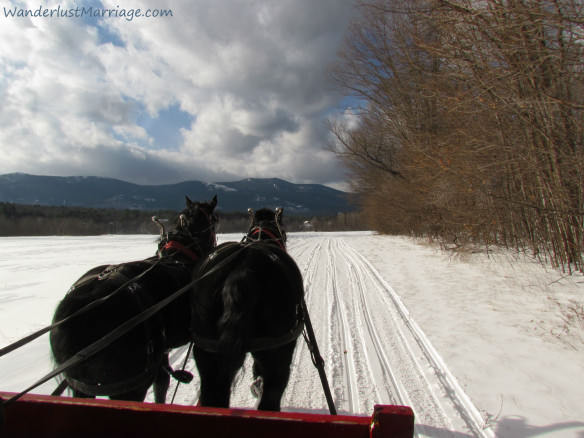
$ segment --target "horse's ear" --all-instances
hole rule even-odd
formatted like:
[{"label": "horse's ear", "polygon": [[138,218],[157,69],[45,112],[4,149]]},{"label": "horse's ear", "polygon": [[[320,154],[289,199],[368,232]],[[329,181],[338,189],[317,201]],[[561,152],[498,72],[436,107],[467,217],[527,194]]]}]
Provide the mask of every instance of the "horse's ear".
[{"label": "horse's ear", "polygon": [[248,208],[248,215],[251,217],[255,216],[254,215],[254,210],[252,208]]},{"label": "horse's ear", "polygon": [[280,222],[283,216],[283,208],[278,207],[277,209],[276,207],[275,213],[276,219]]},{"label": "horse's ear", "polygon": [[186,205],[189,208],[191,208],[193,205],[194,204],[187,195],[185,195]]},{"label": "horse's ear", "polygon": [[217,204],[217,195],[215,195],[211,201],[210,206],[211,204],[211,210],[214,210]]}]

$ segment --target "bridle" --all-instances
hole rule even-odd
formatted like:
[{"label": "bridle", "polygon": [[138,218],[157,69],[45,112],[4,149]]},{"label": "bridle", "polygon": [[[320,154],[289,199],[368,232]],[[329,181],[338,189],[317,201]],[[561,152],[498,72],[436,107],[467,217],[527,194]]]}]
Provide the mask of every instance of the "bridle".
[{"label": "bridle", "polygon": [[[283,251],[286,251],[285,242],[284,237],[277,237],[269,228],[260,226],[258,225],[251,229],[245,237],[242,243],[257,242],[261,242],[272,241],[278,245]],[[262,233],[268,236],[269,240],[262,239]]]},{"label": "bridle", "polygon": [[190,237],[194,240],[197,236],[207,232],[211,229],[210,238],[210,246],[214,248],[217,244],[216,232],[215,227],[218,221],[218,216],[214,213],[209,213],[203,209],[200,208],[197,210],[204,214],[209,224],[207,227],[202,230],[194,232],[191,231],[190,228],[192,224],[192,219],[184,213],[180,213],[178,221],[178,227]]},{"label": "bridle", "polygon": [[[274,221],[269,223],[275,225],[275,230],[270,227],[260,225],[262,224],[254,225],[253,220],[254,211],[251,208],[247,211],[252,219],[252,224],[249,231],[243,239],[241,243],[250,243],[263,241],[264,242],[273,242],[279,246],[282,250],[286,252],[286,235],[283,231],[280,224],[279,219],[282,210],[277,207]],[[266,235],[269,239],[264,239],[262,235]]]},{"label": "bridle", "polygon": [[[177,223],[178,234],[185,236],[193,242],[188,245],[181,243],[165,230],[164,226],[158,217],[154,216],[152,219],[160,228],[161,240],[167,242],[158,250],[158,255],[161,256],[161,250],[172,250],[182,254],[195,263],[200,259],[202,251],[197,243],[201,235],[209,232],[209,247],[214,249],[217,245],[217,240],[215,227],[219,217],[214,213],[209,213],[202,208],[196,208],[200,212],[205,216],[209,225],[204,229],[197,231],[192,231],[191,228],[193,224],[192,215],[188,215],[183,211],[179,216]],[[193,250],[195,246],[199,247],[197,252]]]}]

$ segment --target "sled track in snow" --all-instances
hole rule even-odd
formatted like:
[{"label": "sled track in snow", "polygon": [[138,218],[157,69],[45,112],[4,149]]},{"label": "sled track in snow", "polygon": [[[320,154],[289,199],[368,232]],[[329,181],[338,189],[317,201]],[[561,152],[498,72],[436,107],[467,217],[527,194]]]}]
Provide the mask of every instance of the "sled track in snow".
[{"label": "sled track in snow", "polygon": [[[361,337],[365,343],[369,343],[373,348],[375,354],[375,358],[381,367],[381,371],[383,376],[383,381],[376,382],[376,393],[380,399],[381,388],[388,390],[385,398],[393,404],[408,405],[402,392],[399,387],[399,384],[391,368],[390,362],[384,350],[384,346],[379,337],[368,306],[362,281],[360,277],[360,273],[356,268],[354,260],[350,259],[353,265],[349,266],[349,271],[351,280],[350,284],[357,289],[354,293],[357,303],[356,309],[358,308],[363,318],[365,325],[364,329],[360,329]],[[367,360],[371,375],[375,375],[372,363],[373,357]]]},{"label": "sled track in snow", "polygon": [[[416,431],[418,435],[451,436],[448,431],[466,429],[475,436],[492,437],[492,431],[483,428],[484,421],[478,411],[460,386],[426,336],[412,318],[396,293],[365,258],[342,240],[338,248],[350,262],[350,268],[355,276],[355,280],[351,282],[358,290],[361,304],[361,308],[368,334],[371,336],[379,362],[390,377],[397,394],[397,400],[391,400],[392,403],[401,403],[411,406],[416,414]],[[385,305],[381,307],[391,315],[393,340],[383,348],[376,334],[380,328],[375,326],[374,317],[375,313],[370,313],[369,302],[373,298],[365,296],[375,293]],[[373,286],[366,289],[366,284]]]},{"label": "sled track in snow", "polygon": [[[303,405],[297,401],[305,397],[306,391],[316,392],[311,399],[311,403],[305,403],[303,408],[313,408],[318,406],[322,406],[326,403],[321,388],[320,383],[316,376],[311,370],[314,366],[312,363],[310,352],[303,338],[299,337],[297,341],[296,348],[293,355],[290,381],[283,398],[283,406],[293,406],[292,411]],[[305,300],[310,311],[312,307],[310,303],[312,298],[319,298],[312,291],[316,279],[318,263],[315,260],[321,249],[321,244],[313,244],[304,240],[294,242],[288,246],[288,252],[291,253],[296,261],[303,278],[305,294]],[[322,345],[321,340],[317,340],[320,349]],[[311,318],[314,325],[313,313],[311,311]],[[323,413],[329,412],[321,408],[320,411]],[[319,331],[316,336],[323,335]]]},{"label": "sled track in snow", "polygon": [[331,295],[331,303],[329,311],[331,312],[331,320],[336,320],[335,328],[337,328],[340,345],[331,338],[331,345],[333,348],[333,357],[342,359],[343,367],[337,367],[333,371],[333,379],[339,372],[339,368],[342,370],[342,378],[344,386],[335,388],[339,399],[342,395],[342,391],[346,392],[345,398],[348,403],[348,411],[353,412],[359,407],[359,401],[357,391],[358,383],[354,380],[357,374],[355,368],[354,349],[348,338],[351,333],[346,311],[340,298],[338,277],[335,273],[336,265],[336,256],[339,252],[332,249],[336,246],[336,242],[329,240],[326,248],[327,256],[326,258],[328,279],[326,283]]},{"label": "sled track in snow", "polygon": [[[377,404],[401,404],[411,406],[416,415],[416,436],[446,437],[461,436],[494,437],[492,430],[483,428],[484,420],[450,372],[423,332],[412,318],[396,293],[371,264],[344,239],[315,236],[307,239],[289,240],[289,252],[296,261],[303,276],[305,297],[337,409],[339,413],[366,414]],[[282,401],[283,410],[328,413],[321,383],[303,338],[299,337],[293,359],[290,380]],[[237,377],[232,395],[232,407],[255,407],[256,400],[250,395],[251,362],[248,358],[242,373]],[[187,366],[196,376],[191,385],[180,385],[175,403],[184,404],[196,404],[199,381],[194,363],[191,357]],[[187,346],[171,352],[171,366],[181,368]],[[171,384],[169,400],[175,387]]]},{"label": "sled track in snow", "polygon": [[[492,437],[492,431],[483,429],[484,420],[454,378],[423,332],[412,319],[396,293],[365,258],[342,239],[316,238],[305,239],[290,248],[290,252],[297,261],[304,278],[307,303],[313,319],[321,351],[327,365],[327,373],[339,412],[364,413],[376,403],[402,404],[411,406],[416,414],[416,436],[448,437],[454,431],[466,433],[470,436]],[[300,339],[294,359],[289,398],[291,405],[298,405],[293,401],[308,387],[293,380],[307,372],[306,356],[308,352]],[[309,378],[311,392],[322,392],[319,381]],[[304,370],[295,373],[295,368]]]}]

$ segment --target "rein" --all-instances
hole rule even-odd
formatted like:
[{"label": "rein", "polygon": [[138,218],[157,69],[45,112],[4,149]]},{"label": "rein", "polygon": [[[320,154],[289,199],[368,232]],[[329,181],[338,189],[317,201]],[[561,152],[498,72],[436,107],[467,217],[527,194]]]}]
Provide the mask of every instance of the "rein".
[{"label": "rein", "polygon": [[128,286],[133,282],[140,279],[162,262],[162,258],[156,261],[148,268],[138,275],[127,281],[108,295],[100,298],[89,303],[70,315],[21,339],[1,349],[0,350],[0,357],[5,355],[29,343],[53,329],[56,328],[72,319],[84,314],[110,299],[120,291]]},{"label": "rein", "polygon": [[[117,328],[78,352],[58,367],[21,392],[6,400],[0,400],[0,427],[2,423],[2,408],[14,402],[30,391],[57,376],[72,367],[82,362],[102,350],[137,326],[151,317],[192,288],[196,283],[218,271],[234,259],[256,240],[252,240],[252,242],[244,244],[214,267],[198,278],[192,281],[169,296],[118,326]],[[324,361],[320,355],[304,297],[301,295],[299,314],[296,326],[285,335],[276,339],[284,344],[298,337],[302,333],[309,348],[313,362],[319,373],[331,415],[336,415],[336,411],[324,369]],[[108,299],[132,282],[142,277],[160,263],[163,258],[159,258],[153,265],[137,276],[128,281],[108,295],[85,306],[73,314],[10,345],[0,350],[0,357],[30,342],[43,334],[73,318],[86,312]],[[64,385],[64,380],[55,391],[59,391]],[[279,245],[283,246],[280,240],[275,240]],[[215,242],[217,237],[213,232]],[[272,343],[275,338],[269,338]],[[77,381],[72,384],[77,385]]]},{"label": "rein", "polygon": [[[186,285],[164,299],[148,308],[120,325],[115,329],[81,350],[53,370],[21,392],[6,400],[0,402],[5,406],[17,400],[32,390],[67,370],[92,356],[102,350],[140,324],[151,317],[192,288],[197,283],[204,278],[214,273],[238,255],[244,249],[242,248],[230,255],[220,263],[202,276]],[[1,350],[1,356],[31,341],[74,316],[77,316],[94,302],[92,302],[74,314],[23,339]],[[123,285],[104,298],[109,298],[123,287],[143,275],[152,268],[152,267]],[[103,298],[97,301],[104,301]]]},{"label": "rein", "polygon": [[[127,321],[105,336],[83,349],[63,363],[57,368],[22,392],[6,401],[2,401],[2,405],[15,401],[31,390],[42,384],[105,348],[114,341],[145,320],[177,298],[197,281],[193,281],[179,290],[180,294],[175,293]],[[89,303],[70,315],[35,332],[7,346],[0,349],[0,358],[29,343],[55,328],[59,327],[69,321],[86,313],[102,304],[113,297],[132,283],[142,278],[160,264],[172,257],[159,255],[159,258],[149,267],[139,274],[125,282],[109,294]],[[209,226],[202,230],[194,233],[186,228],[187,233],[195,241],[193,234],[201,234],[211,229],[210,235],[212,247],[216,247],[216,234],[214,229],[216,221],[216,215],[209,215],[205,210],[198,210],[203,213],[209,222]],[[192,250],[176,241],[169,241],[165,246],[187,255],[192,260],[196,261],[200,258]],[[189,220],[186,215],[181,214],[180,225],[188,224]],[[157,218],[153,216],[152,220],[160,226],[163,232],[164,227]],[[79,387],[82,382],[76,382],[72,384]],[[57,392],[64,383],[60,384]],[[131,324],[129,329],[124,328]],[[142,315],[148,315],[141,319]]]},{"label": "rein", "polygon": [[[317,369],[328,407],[331,415],[338,415],[334,402],[324,367],[324,360],[320,353],[304,296],[302,294],[300,298],[299,308],[297,311],[298,318],[294,327],[282,336],[274,338],[258,338],[248,343],[247,349],[252,352],[265,350],[282,346],[296,339],[301,333],[305,341],[309,350],[313,364]],[[253,246],[266,252],[270,251],[264,246],[255,244],[263,240],[257,239],[251,239],[250,236],[264,232],[269,236],[286,252],[286,247],[282,244],[283,239],[278,239],[271,231],[267,231],[258,226],[250,231],[242,240],[239,244],[240,248],[228,256],[221,262],[201,277],[204,278],[229,260],[236,257],[244,250],[248,247]],[[193,333],[192,335],[196,345],[207,352],[214,353],[218,352],[217,346],[218,342],[216,339],[198,337]]]},{"label": "rein", "polygon": [[[329,410],[331,415],[337,415],[337,411],[333,400],[332,395],[324,367],[324,361],[319,351],[304,295],[302,295],[300,301],[299,318],[296,326],[288,335],[276,340],[271,339],[272,342],[283,341],[287,340],[291,341],[297,337],[290,338],[293,334],[294,336],[299,329],[303,336],[311,355],[312,362],[317,369]],[[250,239],[253,242],[260,241],[262,232],[266,233],[271,239],[277,243],[284,252],[286,252],[284,234],[280,226],[278,219],[278,210],[276,213],[276,226],[281,238],[279,239],[269,230],[263,230],[261,226],[258,226],[245,237],[258,234],[258,240]],[[261,339],[259,347],[262,347],[261,341],[269,342],[267,339]],[[283,342],[274,346],[280,346],[287,342]]]}]

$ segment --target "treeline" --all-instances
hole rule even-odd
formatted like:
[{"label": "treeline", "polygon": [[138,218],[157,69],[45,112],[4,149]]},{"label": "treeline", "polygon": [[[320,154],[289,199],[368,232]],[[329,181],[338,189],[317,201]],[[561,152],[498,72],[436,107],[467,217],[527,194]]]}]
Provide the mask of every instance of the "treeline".
[{"label": "treeline", "polygon": [[330,127],[337,138],[334,147],[352,172],[353,190],[360,195],[362,210],[371,228],[384,232],[428,236],[452,247],[465,244],[500,245],[529,251],[567,270],[584,270],[584,31],[583,3],[567,0],[375,0],[360,2],[361,17],[354,23],[334,73],[335,81],[363,102],[361,107]]},{"label": "treeline", "polygon": [[[170,210],[156,211],[106,209],[97,209],[77,207],[62,207],[0,203],[0,236],[70,235],[131,234],[159,234],[159,227],[152,222],[152,216],[156,215],[160,218],[168,220],[166,227],[171,227],[176,220],[179,212]],[[333,231],[363,229],[363,223],[357,214],[353,213],[340,214],[334,217],[308,218],[289,215],[284,210],[284,223],[288,231],[312,230],[317,231]],[[218,232],[224,233],[245,232],[249,226],[249,218],[246,212],[220,213]]]},{"label": "treeline", "polygon": [[178,212],[166,211],[150,211],[82,208],[83,207],[62,207],[0,203],[0,236],[43,235],[86,235],[109,234],[149,234],[158,233],[158,227],[152,222],[151,217],[156,215],[162,218],[175,218]]}]

